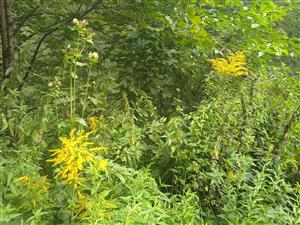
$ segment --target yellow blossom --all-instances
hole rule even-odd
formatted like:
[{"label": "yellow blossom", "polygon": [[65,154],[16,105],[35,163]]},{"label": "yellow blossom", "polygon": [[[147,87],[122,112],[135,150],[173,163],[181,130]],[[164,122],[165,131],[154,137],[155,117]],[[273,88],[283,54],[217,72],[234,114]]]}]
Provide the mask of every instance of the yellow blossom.
[{"label": "yellow blossom", "polygon": [[88,119],[90,127],[92,130],[93,131],[95,131],[97,127],[97,121],[98,123],[97,117],[93,116]]},{"label": "yellow blossom", "polygon": [[78,204],[76,216],[77,218],[88,206],[88,201],[86,196],[79,191],[77,193]]},{"label": "yellow blossom", "polygon": [[49,151],[54,153],[50,154],[53,158],[47,161],[53,163],[53,166],[60,166],[60,171],[56,174],[55,178],[62,178],[66,184],[72,185],[76,189],[78,185],[82,185],[84,180],[83,173],[84,165],[94,161],[95,152],[100,152],[106,149],[103,147],[93,147],[95,148],[89,147],[94,144],[88,141],[89,136],[92,132],[85,133],[81,131],[79,135],[75,135],[75,130],[70,131],[70,137],[68,138],[63,137],[59,138],[63,146],[60,148]]},{"label": "yellow blossom", "polygon": [[228,178],[234,178],[235,176],[235,175],[234,171],[230,169],[227,173]]},{"label": "yellow blossom", "polygon": [[[36,175],[34,176],[24,176],[20,177],[15,181],[21,184],[19,185],[24,187],[23,193],[22,196],[24,198],[22,202],[23,202],[20,208],[36,207],[42,203],[42,204],[49,200],[47,193],[51,185],[46,176],[42,176]],[[27,205],[30,201],[31,205]]]},{"label": "yellow blossom", "polygon": [[213,59],[211,60],[213,69],[217,72],[224,75],[237,76],[248,76],[248,70],[246,67],[246,57],[244,53],[242,52],[237,52],[231,56],[228,57],[228,59],[221,58]]},{"label": "yellow blossom", "polygon": [[[27,187],[29,191],[32,191],[40,193],[40,194],[43,193],[47,192],[51,186],[50,182],[48,181],[47,176],[21,176],[23,177],[19,177],[16,181],[17,181],[21,182],[22,186]],[[24,194],[26,194],[25,192]]]},{"label": "yellow blossom", "polygon": [[210,154],[212,159],[214,160],[218,160],[219,158],[219,151],[214,149],[210,152]]},{"label": "yellow blossom", "polygon": [[102,159],[98,159],[97,161],[97,165],[100,170],[107,171],[107,167],[108,165],[106,160]]}]

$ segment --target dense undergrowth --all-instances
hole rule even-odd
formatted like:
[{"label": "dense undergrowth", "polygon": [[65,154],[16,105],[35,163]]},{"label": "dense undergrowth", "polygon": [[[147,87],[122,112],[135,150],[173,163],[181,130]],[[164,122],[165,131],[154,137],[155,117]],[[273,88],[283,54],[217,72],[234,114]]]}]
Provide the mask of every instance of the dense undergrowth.
[{"label": "dense undergrowth", "polygon": [[[298,67],[299,47],[299,36],[289,36],[281,27],[290,6],[276,4],[272,1],[254,1],[245,5],[238,1],[223,1],[177,2],[137,1],[129,7],[125,1],[116,2],[102,1],[102,7],[85,19],[74,19],[64,27],[60,41],[56,37],[45,43],[44,50],[34,70],[29,72],[32,78],[22,77],[27,61],[14,65],[21,88],[8,87],[7,78],[2,81],[1,106],[1,132],[0,147],[1,161],[0,182],[1,198],[0,223],[12,225],[27,224],[37,225],[68,224],[154,224],[222,224],[250,225],[255,224],[300,224],[300,113],[300,84]],[[40,29],[33,25],[30,29]]]}]

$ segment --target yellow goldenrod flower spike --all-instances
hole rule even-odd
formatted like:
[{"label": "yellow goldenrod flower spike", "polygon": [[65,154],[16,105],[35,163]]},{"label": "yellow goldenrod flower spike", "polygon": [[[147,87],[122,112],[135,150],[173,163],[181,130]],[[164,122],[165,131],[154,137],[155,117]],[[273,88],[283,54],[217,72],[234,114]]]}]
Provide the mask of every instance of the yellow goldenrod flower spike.
[{"label": "yellow goldenrod flower spike", "polygon": [[17,177],[16,181],[21,181],[23,183],[27,183],[29,181],[30,177],[28,176],[23,176],[18,178]]},{"label": "yellow goldenrod flower spike", "polygon": [[98,122],[97,117],[91,116],[93,117],[91,117],[88,119],[90,127],[92,130],[92,131],[96,131],[97,125]]},{"label": "yellow goldenrod flower spike", "polygon": [[[83,185],[84,180],[83,173],[86,164],[93,162],[95,157],[95,152],[103,152],[107,148],[101,147],[90,147],[94,144],[88,141],[90,135],[94,131],[86,133],[82,131],[77,135],[75,134],[75,130],[72,130],[69,135],[69,138],[61,137],[59,138],[63,147],[54,150],[50,150],[52,158],[46,161],[51,162],[53,167],[59,167],[60,171],[56,173],[55,179],[59,178],[63,179],[65,183],[71,185],[75,190],[79,186]],[[103,164],[101,168],[104,168]]]},{"label": "yellow goldenrod flower spike", "polygon": [[77,212],[75,216],[76,217],[77,217],[88,207],[88,203],[87,199],[85,195],[79,191],[77,191],[78,205],[76,212],[77,210]]},{"label": "yellow goldenrod flower spike", "polygon": [[249,72],[247,68],[246,67],[246,57],[244,53],[242,52],[237,52],[230,56],[229,55],[228,59],[220,58],[218,58],[210,60],[212,64],[213,69],[218,73],[223,75],[238,76],[248,76]]},{"label": "yellow goldenrod flower spike", "polygon": [[46,193],[51,187],[51,185],[47,177],[48,176],[23,176],[16,179],[17,182],[21,182],[21,185],[29,189],[28,190],[24,195],[26,195],[26,193],[35,192],[36,194],[36,192],[40,194]]}]

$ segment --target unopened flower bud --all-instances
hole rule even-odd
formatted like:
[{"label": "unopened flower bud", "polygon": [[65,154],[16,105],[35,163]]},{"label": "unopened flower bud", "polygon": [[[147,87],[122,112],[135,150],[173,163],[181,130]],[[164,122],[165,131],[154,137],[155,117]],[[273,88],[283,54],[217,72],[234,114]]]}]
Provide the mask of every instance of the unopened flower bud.
[{"label": "unopened flower bud", "polygon": [[87,26],[88,25],[88,21],[84,19],[84,20],[81,21],[81,25],[83,26]]},{"label": "unopened flower bud", "polygon": [[99,57],[97,52],[90,52],[88,56],[88,59],[93,63],[97,62]]},{"label": "unopened flower bud", "polygon": [[79,20],[76,18],[74,18],[72,22],[73,24],[78,25],[79,25]]}]

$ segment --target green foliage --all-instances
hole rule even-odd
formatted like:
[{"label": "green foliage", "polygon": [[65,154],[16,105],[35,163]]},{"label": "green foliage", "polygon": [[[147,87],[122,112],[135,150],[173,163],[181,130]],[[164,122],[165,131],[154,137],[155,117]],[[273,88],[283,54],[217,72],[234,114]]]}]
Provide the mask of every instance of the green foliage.
[{"label": "green foliage", "polygon": [[[10,90],[7,85],[8,79],[1,80],[0,107],[0,185],[1,195],[0,224],[69,224],[229,224],[300,224],[300,190],[299,185],[300,149],[300,83],[296,60],[299,55],[299,39],[296,32],[297,11],[290,6],[272,1],[218,1],[214,0],[192,1],[69,1],[16,1],[12,11],[16,27],[15,35],[17,51],[13,67],[19,85],[18,89]],[[235,52],[242,52],[243,61],[237,61],[235,65],[242,65],[244,76],[238,76],[241,66],[232,68],[229,74],[220,74],[210,63],[217,58],[225,68]]]}]

